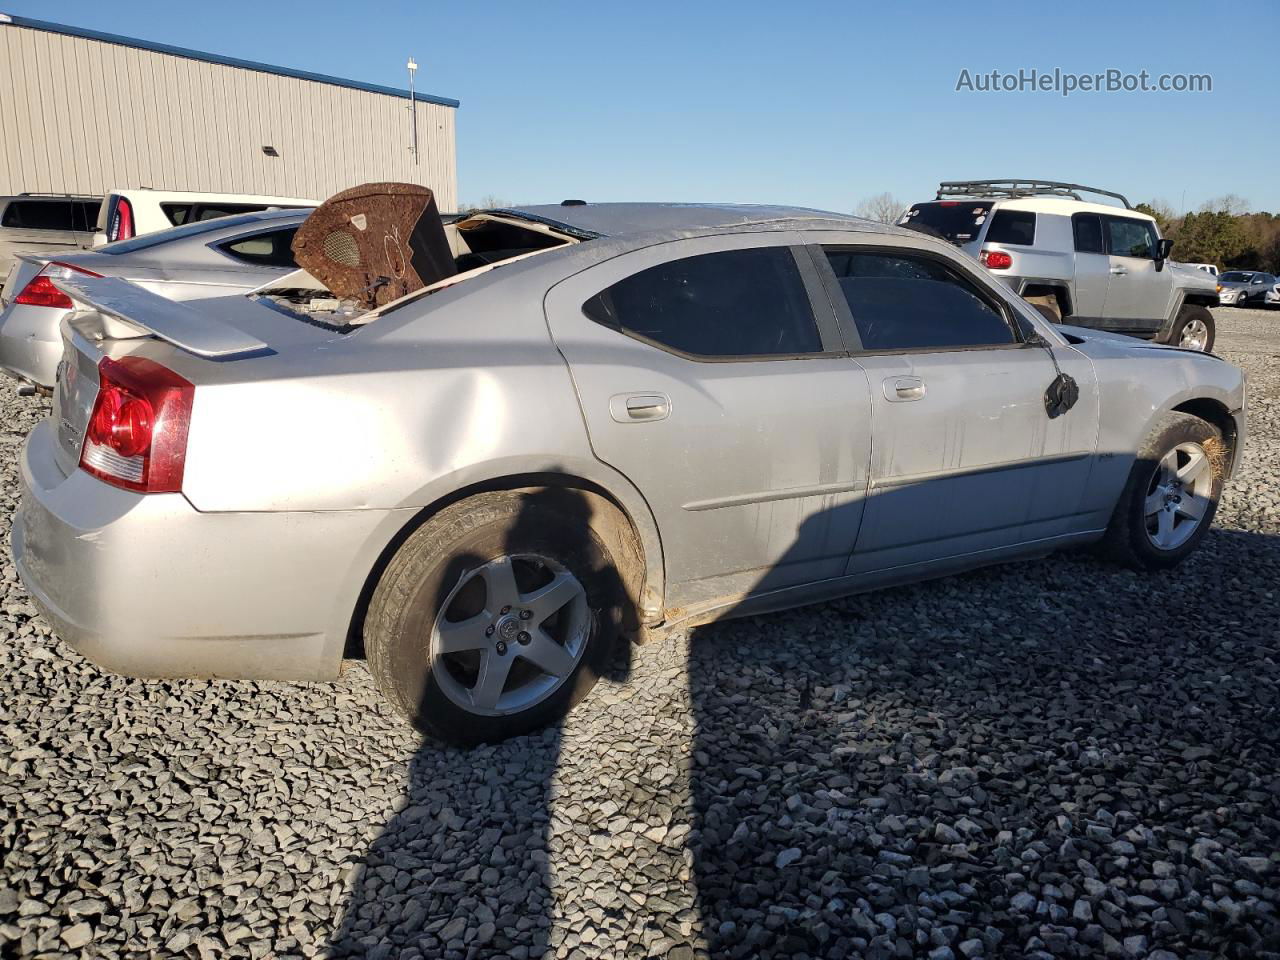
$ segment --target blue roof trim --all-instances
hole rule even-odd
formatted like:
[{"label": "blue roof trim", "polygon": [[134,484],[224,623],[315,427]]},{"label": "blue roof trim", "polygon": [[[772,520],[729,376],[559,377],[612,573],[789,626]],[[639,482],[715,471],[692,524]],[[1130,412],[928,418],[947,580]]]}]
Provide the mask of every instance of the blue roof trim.
[{"label": "blue roof trim", "polygon": [[[177,56],[209,63],[234,67],[408,99],[410,94],[409,90],[366,83],[343,78],[230,57],[118,35],[8,14],[6,19],[0,21],[0,27],[10,25],[40,30]],[[455,108],[460,107],[460,101],[414,91],[414,100]]]}]

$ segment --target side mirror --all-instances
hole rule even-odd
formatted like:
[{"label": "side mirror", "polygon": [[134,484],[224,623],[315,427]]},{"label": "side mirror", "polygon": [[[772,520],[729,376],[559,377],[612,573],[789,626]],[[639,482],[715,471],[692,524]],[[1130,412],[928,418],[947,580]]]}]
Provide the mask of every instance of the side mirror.
[{"label": "side mirror", "polygon": [[1173,240],[1166,238],[1161,238],[1157,243],[1155,259],[1155,264],[1157,271],[1163,268],[1164,261],[1168,259],[1172,251],[1173,245]]}]

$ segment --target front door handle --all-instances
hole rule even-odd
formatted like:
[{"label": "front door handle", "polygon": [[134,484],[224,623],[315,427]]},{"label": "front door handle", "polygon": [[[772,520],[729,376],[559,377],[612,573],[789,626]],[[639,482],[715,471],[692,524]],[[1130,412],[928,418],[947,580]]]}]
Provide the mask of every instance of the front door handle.
[{"label": "front door handle", "polygon": [[1116,276],[1123,276],[1127,275],[1128,271],[1126,267],[1122,265],[1115,265],[1110,268],[1111,275]]},{"label": "front door handle", "polygon": [[920,377],[904,377],[900,376],[887,378],[883,383],[883,389],[886,399],[892,402],[905,402],[923,399],[926,394],[926,385]]},{"label": "front door handle", "polygon": [[611,397],[609,403],[611,417],[617,422],[621,423],[653,421],[666,419],[670,413],[671,404],[668,395],[657,393],[647,393],[645,394],[621,394]]}]

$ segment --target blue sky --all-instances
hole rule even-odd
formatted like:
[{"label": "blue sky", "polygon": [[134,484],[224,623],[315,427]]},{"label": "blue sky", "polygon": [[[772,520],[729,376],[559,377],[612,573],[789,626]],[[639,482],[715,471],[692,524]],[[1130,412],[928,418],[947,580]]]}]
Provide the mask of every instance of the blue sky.
[{"label": "blue sky", "polygon": [[[1223,43],[1210,7],[1182,2],[1048,4],[649,2],[638,4],[559,2],[409,3],[227,1],[203,4],[148,0],[0,0],[1,11],[403,88],[408,55],[419,61],[418,89],[458,99],[459,195],[469,202],[490,194],[514,202],[589,200],[711,200],[790,203],[841,210],[884,190],[904,200],[927,199],[940,179],[1019,176],[1086,182],[1190,210],[1211,197],[1237,193],[1254,209],[1280,210],[1280,59],[1274,48],[1280,9],[1270,0],[1240,0],[1229,7],[1236,43]],[[1212,93],[957,93],[959,73],[1056,68],[1073,72],[1210,73]]]}]

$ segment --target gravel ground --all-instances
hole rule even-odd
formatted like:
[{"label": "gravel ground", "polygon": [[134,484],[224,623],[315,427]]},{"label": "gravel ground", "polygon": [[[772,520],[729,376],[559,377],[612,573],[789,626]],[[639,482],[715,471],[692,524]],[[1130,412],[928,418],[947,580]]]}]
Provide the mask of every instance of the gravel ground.
[{"label": "gravel ground", "polygon": [[[602,684],[558,731],[468,753],[421,744],[381,703],[360,663],[335,685],[131,680],[108,676],[54,640],[25,597],[6,553],[0,590],[0,957],[102,956],[641,957],[1280,957],[1280,638],[1280,314],[1219,308],[1220,352],[1249,371],[1252,436],[1245,470],[1227,488],[1215,530],[1194,558],[1173,574],[1140,576],[1071,555],[709,628],[637,650],[626,683]],[[6,395],[0,402],[0,527],[6,543],[17,483],[14,457],[42,404]]]}]

